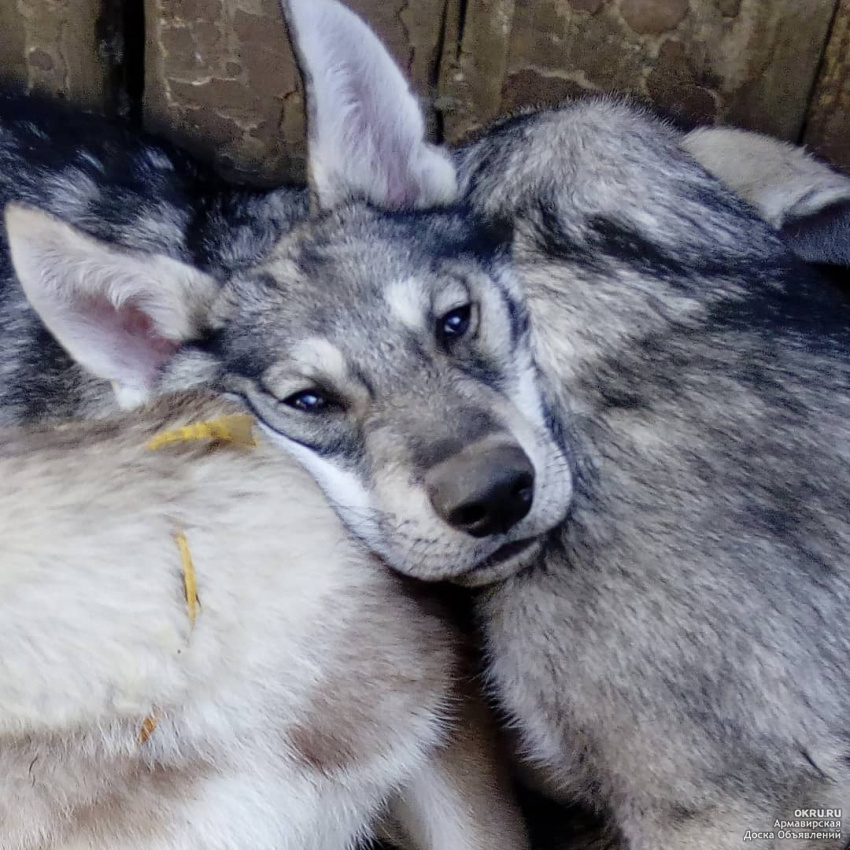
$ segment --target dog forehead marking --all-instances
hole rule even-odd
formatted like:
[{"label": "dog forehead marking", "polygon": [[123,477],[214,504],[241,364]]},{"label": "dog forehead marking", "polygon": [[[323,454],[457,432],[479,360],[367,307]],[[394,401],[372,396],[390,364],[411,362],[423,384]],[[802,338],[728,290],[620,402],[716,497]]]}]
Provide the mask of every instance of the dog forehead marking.
[{"label": "dog forehead marking", "polygon": [[297,342],[291,349],[291,358],[302,367],[318,374],[322,374],[342,383],[347,379],[349,372],[347,360],[343,352],[327,339],[320,337],[310,337]]},{"label": "dog forehead marking", "polygon": [[385,289],[384,297],[391,313],[396,318],[406,327],[412,330],[419,331],[424,330],[429,306],[425,289],[414,278],[405,278],[392,281]]}]

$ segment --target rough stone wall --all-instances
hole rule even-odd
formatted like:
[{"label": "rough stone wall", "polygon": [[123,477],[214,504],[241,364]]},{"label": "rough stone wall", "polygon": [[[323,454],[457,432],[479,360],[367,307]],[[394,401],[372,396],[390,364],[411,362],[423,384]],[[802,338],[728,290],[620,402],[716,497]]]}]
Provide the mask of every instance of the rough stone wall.
[{"label": "rough stone wall", "polygon": [[454,141],[500,114],[530,103],[551,103],[585,92],[628,92],[646,99],[668,114],[683,121],[732,123],[796,140],[804,122],[809,95],[830,23],[836,0],[574,0],[473,0],[466,4],[466,20],[459,43],[447,42],[440,88],[446,107],[446,137]]},{"label": "rough stone wall", "polygon": [[0,0],[0,77],[31,90],[52,94],[57,93],[87,107],[108,113],[118,111],[122,105],[123,52],[122,11],[117,0]]},{"label": "rough stone wall", "polygon": [[804,140],[814,151],[850,172],[850,0],[839,0],[829,40],[825,51],[819,76],[813,93]]},{"label": "rough stone wall", "polygon": [[[149,127],[177,138],[202,154],[214,159],[223,172],[248,176],[254,183],[304,178],[303,112],[295,65],[290,52],[277,0],[145,0],[147,26],[146,53],[145,121]],[[392,0],[378,3],[370,0],[352,0],[350,5],[369,20],[420,90],[427,95],[437,69],[444,0]]]},{"label": "rough stone wall", "polygon": [[145,0],[146,28],[144,117],[147,127],[175,138],[208,159],[213,159],[224,173],[246,173],[258,180],[288,177],[303,178],[302,109],[296,74],[276,0]]},{"label": "rough stone wall", "polygon": [[[850,165],[850,0],[349,0],[351,6],[371,23],[409,75],[426,106],[433,138],[454,142],[506,112],[528,104],[551,103],[584,92],[622,91],[636,95],[683,122],[725,122],[764,131],[792,140],[804,139],[838,164]],[[301,95],[277,0],[0,0],[0,74],[101,110],[129,113],[213,161],[224,174],[260,184],[305,178]]]}]

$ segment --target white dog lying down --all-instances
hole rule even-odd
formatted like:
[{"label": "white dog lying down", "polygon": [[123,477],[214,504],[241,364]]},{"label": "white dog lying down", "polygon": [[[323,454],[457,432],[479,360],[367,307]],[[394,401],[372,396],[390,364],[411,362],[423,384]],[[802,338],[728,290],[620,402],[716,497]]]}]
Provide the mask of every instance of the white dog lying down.
[{"label": "white dog lying down", "polygon": [[166,397],[149,411],[37,433],[7,432],[0,435],[0,843],[3,850],[319,850],[343,850],[365,835],[396,792],[394,810],[414,846],[436,850],[512,850],[527,847],[523,828],[500,776],[487,724],[460,697],[457,640],[438,612],[407,595],[404,585],[349,538],[309,477],[273,446],[193,440],[151,449],[145,445],[154,434],[199,421],[242,425],[229,404],[196,396]]}]

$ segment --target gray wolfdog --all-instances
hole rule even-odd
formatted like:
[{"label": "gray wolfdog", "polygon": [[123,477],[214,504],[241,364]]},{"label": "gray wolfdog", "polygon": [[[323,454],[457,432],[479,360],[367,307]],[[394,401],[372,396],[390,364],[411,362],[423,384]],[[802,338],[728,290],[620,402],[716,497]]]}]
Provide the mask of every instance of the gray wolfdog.
[{"label": "gray wolfdog", "polygon": [[199,385],[240,397],[274,440],[306,466],[351,531],[405,576],[470,586],[484,639],[492,692],[521,737],[524,758],[540,785],[557,799],[584,801],[607,818],[620,846],[639,850],[736,849],[756,835],[769,847],[784,841],[777,821],[822,823],[796,846],[840,847],[850,831],[850,518],[850,305],[785,245],[776,230],[694,161],[678,132],[628,104],[601,98],[510,118],[454,153],[424,143],[422,115],[402,76],[369,28],[334,0],[296,0],[288,10],[307,88],[312,186],[319,213],[294,226],[263,262],[224,281],[186,262],[124,250],[27,206],[12,206],[5,215],[14,267],[33,307],[74,360],[130,396]]}]

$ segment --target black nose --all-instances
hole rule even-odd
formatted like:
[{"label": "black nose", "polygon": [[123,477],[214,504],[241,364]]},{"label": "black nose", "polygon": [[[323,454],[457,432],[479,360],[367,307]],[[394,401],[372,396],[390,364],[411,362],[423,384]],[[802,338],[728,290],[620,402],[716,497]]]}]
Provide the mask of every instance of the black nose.
[{"label": "black nose", "polygon": [[426,474],[426,485],[432,505],[440,516],[450,525],[475,537],[484,537],[507,532],[530,512],[534,493],[534,468],[525,453],[514,443],[492,445],[484,441],[468,447],[433,468]]}]

